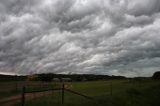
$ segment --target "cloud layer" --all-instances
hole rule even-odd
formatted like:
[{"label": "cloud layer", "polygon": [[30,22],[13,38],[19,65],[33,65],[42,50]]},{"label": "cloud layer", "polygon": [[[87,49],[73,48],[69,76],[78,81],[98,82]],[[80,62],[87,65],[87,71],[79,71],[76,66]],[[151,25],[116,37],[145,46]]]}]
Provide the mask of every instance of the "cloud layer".
[{"label": "cloud layer", "polygon": [[149,76],[153,74],[153,72],[160,70],[160,22],[160,0],[1,0],[0,3],[0,72],[5,73],[10,72],[19,74],[42,73],[46,72],[61,73],[83,73],[116,75],[135,76]]}]

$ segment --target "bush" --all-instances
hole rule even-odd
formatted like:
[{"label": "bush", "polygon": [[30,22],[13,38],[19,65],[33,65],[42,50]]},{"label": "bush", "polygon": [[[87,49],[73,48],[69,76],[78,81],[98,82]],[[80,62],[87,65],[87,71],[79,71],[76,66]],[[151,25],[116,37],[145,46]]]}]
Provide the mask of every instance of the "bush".
[{"label": "bush", "polygon": [[160,71],[156,72],[155,72],[152,77],[152,79],[160,79]]}]

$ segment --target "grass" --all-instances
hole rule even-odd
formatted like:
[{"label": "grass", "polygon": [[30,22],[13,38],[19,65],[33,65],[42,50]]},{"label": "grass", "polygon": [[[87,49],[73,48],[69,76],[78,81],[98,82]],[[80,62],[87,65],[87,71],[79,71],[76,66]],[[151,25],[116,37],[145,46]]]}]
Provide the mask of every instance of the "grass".
[{"label": "grass", "polygon": [[26,89],[27,91],[40,90],[45,89],[49,89],[54,87],[58,87],[59,86],[58,82],[57,84],[53,82],[46,83],[42,82],[34,81],[30,82],[24,81],[14,81],[12,82],[0,82],[0,99],[12,96],[17,95],[22,93],[22,90],[23,86],[27,86]]},{"label": "grass", "polygon": [[[54,92],[54,94],[49,96],[37,98],[33,100],[29,101],[26,102],[25,106],[37,106],[35,105],[42,106],[159,106],[160,104],[159,97],[160,99],[160,82],[158,81],[154,81],[150,80],[137,82],[138,81],[132,81],[130,82],[126,80],[114,80],[110,81],[101,81],[81,82],[74,82],[70,84],[73,86],[69,89],[71,89],[80,93],[90,96],[94,98],[94,100],[89,100],[77,95],[66,92],[65,93],[65,102],[63,105],[61,102],[61,92]],[[18,106],[20,106],[20,104],[15,105]]]}]

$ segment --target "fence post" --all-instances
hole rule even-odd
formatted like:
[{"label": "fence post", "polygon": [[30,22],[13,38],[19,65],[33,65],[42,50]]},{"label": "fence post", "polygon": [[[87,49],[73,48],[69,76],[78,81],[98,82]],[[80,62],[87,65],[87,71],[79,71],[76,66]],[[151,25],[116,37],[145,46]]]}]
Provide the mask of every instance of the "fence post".
[{"label": "fence post", "polygon": [[112,86],[112,82],[110,82],[110,94],[112,97],[112,91],[113,93],[112,89],[113,87]]},{"label": "fence post", "polygon": [[64,104],[64,82],[62,85],[62,104]]},{"label": "fence post", "polygon": [[22,106],[24,106],[25,102],[25,87],[23,87],[22,92]]}]

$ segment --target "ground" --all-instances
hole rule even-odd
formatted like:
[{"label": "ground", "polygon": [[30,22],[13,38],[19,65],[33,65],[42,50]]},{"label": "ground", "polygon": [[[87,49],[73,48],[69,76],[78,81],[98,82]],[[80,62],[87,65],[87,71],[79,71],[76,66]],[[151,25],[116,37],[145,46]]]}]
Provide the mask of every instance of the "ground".
[{"label": "ground", "polygon": [[[159,106],[160,104],[159,97],[160,99],[160,81],[150,80],[137,81],[121,80],[111,80],[107,81],[99,81],[79,82],[72,82],[66,85],[65,87],[67,87],[72,90],[88,96],[93,98],[93,100],[90,100],[80,96],[67,92],[65,92],[64,100],[64,104],[61,103],[61,91],[59,92],[54,92],[49,95],[45,96],[40,96],[31,100],[27,100],[25,104],[25,106],[37,106],[35,105],[42,106],[90,106],[88,105],[95,106]],[[21,102],[15,104],[15,106],[21,106]]]}]

